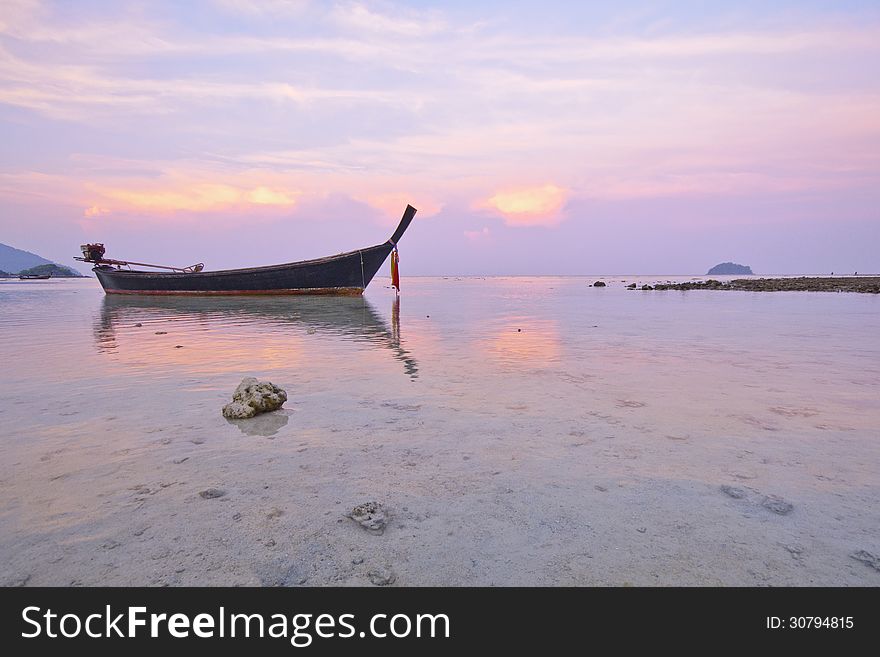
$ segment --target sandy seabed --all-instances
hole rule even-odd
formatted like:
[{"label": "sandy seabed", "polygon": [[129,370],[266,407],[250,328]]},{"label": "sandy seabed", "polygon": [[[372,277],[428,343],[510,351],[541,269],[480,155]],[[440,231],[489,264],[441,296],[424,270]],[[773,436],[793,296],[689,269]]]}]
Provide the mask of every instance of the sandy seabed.
[{"label": "sandy seabed", "polygon": [[[6,585],[359,585],[386,581],[402,585],[880,585],[878,566],[852,556],[877,549],[877,489],[857,487],[861,449],[833,436],[846,427],[828,428],[829,440],[793,448],[748,438],[707,449],[696,435],[670,435],[652,430],[644,402],[621,399],[611,414],[582,411],[554,421],[517,402],[497,414],[486,410],[477,432],[467,415],[452,408],[428,409],[411,399],[356,403],[362,426],[354,430],[298,432],[275,437],[249,436],[218,441],[201,427],[169,424],[135,440],[100,430],[71,449],[63,433],[19,454],[19,461],[4,468],[4,520],[2,560]],[[382,535],[371,534],[345,516],[357,503],[376,500],[389,510],[390,520]],[[784,408],[757,431],[772,435],[810,422],[811,409]],[[296,405],[275,413],[296,422]],[[746,416],[745,426],[764,421]],[[267,415],[248,422],[274,421]]]}]

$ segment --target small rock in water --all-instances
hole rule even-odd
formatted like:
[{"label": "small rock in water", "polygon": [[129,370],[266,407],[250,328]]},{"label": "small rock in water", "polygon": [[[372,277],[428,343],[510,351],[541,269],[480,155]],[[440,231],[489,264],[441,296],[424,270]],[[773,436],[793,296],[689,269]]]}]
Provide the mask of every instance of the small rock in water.
[{"label": "small rock in water", "polygon": [[368,577],[371,583],[377,586],[387,586],[393,584],[396,580],[396,574],[390,570],[381,569],[368,572]]},{"label": "small rock in water", "polygon": [[214,499],[219,498],[226,495],[226,491],[222,489],[214,488],[210,488],[199,492],[200,497],[204,499]]},{"label": "small rock in water", "polygon": [[880,558],[864,550],[860,550],[850,555],[852,558],[869,566],[875,570],[880,571]]},{"label": "small rock in water", "polygon": [[284,390],[270,382],[258,380],[252,377],[245,377],[233,393],[233,401],[222,408],[223,417],[230,419],[244,419],[251,418],[260,413],[272,411],[279,409],[287,399],[287,394]]},{"label": "small rock in water", "polygon": [[154,333],[157,335],[164,335],[168,333],[165,331],[158,331]]},{"label": "small rock in water", "polygon": [[636,289],[637,286],[636,283],[632,283],[628,285],[625,287],[628,289]]},{"label": "small rock in water", "polygon": [[747,493],[742,489],[737,487],[726,485],[720,487],[721,491],[727,495],[735,499],[741,499],[745,497]]},{"label": "small rock in water", "polygon": [[602,281],[597,281],[592,285],[595,287],[606,287],[606,283],[605,283]]},{"label": "small rock in water", "polygon": [[369,532],[375,535],[379,535],[383,534],[389,518],[389,515],[386,510],[381,504],[372,501],[354,507],[348,515],[348,517],[359,524]]},{"label": "small rock in water", "polygon": [[761,504],[765,508],[776,514],[783,515],[789,514],[793,509],[793,505],[779,497],[770,495],[764,498]]},{"label": "small rock in water", "polygon": [[138,327],[142,327],[142,323],[137,323],[133,326]]}]

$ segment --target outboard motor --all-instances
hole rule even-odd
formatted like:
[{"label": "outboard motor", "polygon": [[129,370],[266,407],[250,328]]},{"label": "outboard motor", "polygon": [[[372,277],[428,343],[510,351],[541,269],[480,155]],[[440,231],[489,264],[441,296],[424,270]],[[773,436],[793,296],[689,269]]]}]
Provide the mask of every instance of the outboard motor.
[{"label": "outboard motor", "polygon": [[80,245],[84,260],[97,263],[101,261],[105,253],[105,246],[101,243],[97,243],[91,244]]}]

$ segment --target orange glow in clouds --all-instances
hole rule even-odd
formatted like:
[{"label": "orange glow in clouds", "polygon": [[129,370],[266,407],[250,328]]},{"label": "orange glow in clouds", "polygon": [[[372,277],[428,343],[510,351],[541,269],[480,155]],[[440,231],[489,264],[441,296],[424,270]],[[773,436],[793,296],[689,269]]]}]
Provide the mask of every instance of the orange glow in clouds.
[{"label": "orange glow in clouds", "polygon": [[107,214],[109,213],[109,211],[96,205],[93,205],[84,210],[84,216],[87,218],[91,218]]},{"label": "orange glow in clouds", "polygon": [[568,195],[567,190],[552,184],[542,186],[500,191],[486,201],[482,206],[493,209],[501,213],[508,225],[557,225],[561,220],[559,213]]},{"label": "orange glow in clouds", "polygon": [[[276,189],[263,186],[249,189],[222,184],[198,184],[178,189],[130,190],[126,189],[106,189],[100,190],[101,195],[110,201],[108,205],[122,205],[118,209],[138,209],[160,212],[217,210],[223,208],[244,205],[277,206],[290,207],[296,204],[300,192]],[[98,213],[91,212],[97,205],[86,211],[86,216],[94,216]]]}]

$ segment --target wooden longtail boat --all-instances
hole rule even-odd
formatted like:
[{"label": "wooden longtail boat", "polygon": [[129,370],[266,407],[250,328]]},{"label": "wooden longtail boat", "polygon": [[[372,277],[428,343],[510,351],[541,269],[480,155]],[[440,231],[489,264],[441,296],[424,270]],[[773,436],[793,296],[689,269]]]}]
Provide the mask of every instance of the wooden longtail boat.
[{"label": "wooden longtail boat", "polygon": [[[391,238],[382,244],[323,258],[268,266],[228,270],[203,271],[203,264],[180,268],[104,258],[104,244],[81,245],[83,256],[74,259],[95,264],[93,270],[107,294],[186,295],[269,295],[304,294],[360,295],[392,252],[415,216],[416,209],[408,205],[398,226]],[[167,271],[146,271],[130,267],[148,267]]]},{"label": "wooden longtail boat", "polygon": [[51,274],[30,274],[26,275],[18,275],[19,280],[46,280],[51,278]]}]

